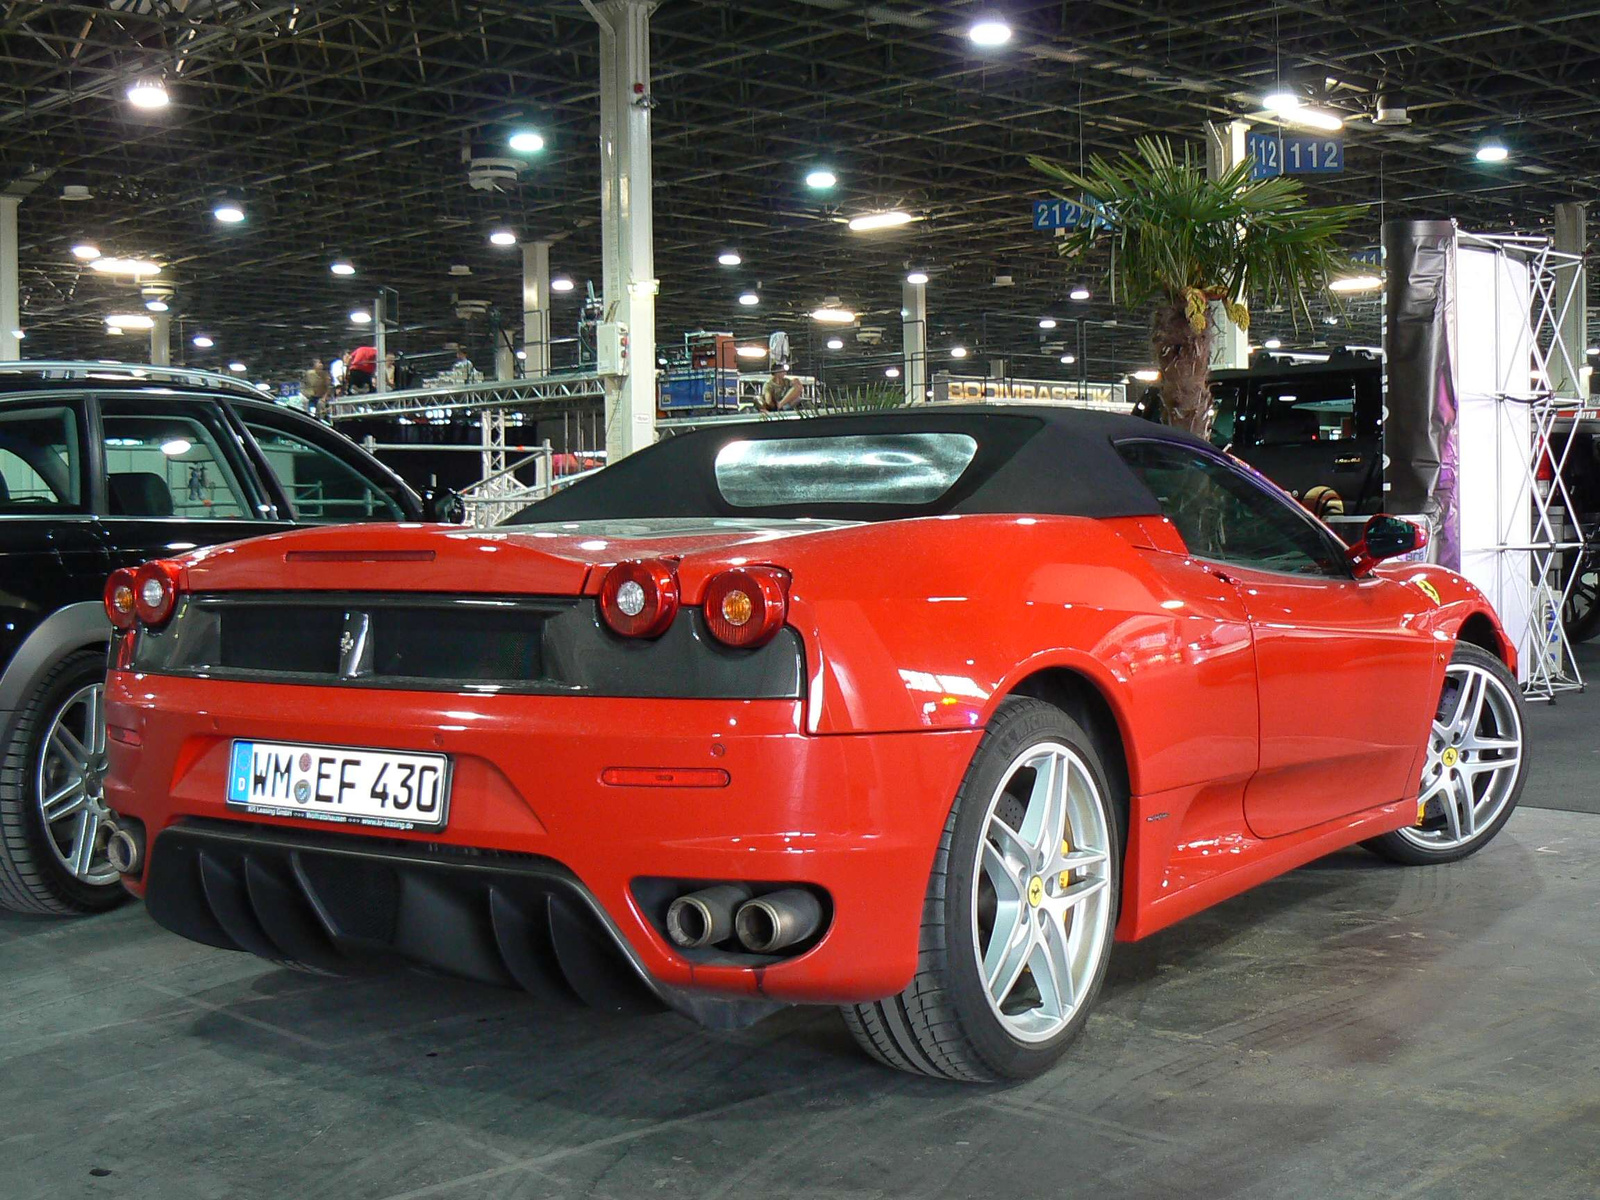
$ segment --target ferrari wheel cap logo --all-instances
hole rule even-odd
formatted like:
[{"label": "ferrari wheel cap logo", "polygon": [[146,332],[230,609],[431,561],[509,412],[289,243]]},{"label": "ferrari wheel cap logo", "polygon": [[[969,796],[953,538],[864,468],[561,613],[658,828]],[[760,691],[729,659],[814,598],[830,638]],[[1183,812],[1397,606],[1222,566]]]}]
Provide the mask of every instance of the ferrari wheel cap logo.
[{"label": "ferrari wheel cap logo", "polygon": [[1038,907],[1042,901],[1044,892],[1044,884],[1041,876],[1033,876],[1029,882],[1027,892],[1029,902],[1032,907]]},{"label": "ferrari wheel cap logo", "polygon": [[1441,755],[1441,762],[1447,768],[1452,768],[1456,766],[1459,760],[1459,752],[1454,746],[1445,748]]}]

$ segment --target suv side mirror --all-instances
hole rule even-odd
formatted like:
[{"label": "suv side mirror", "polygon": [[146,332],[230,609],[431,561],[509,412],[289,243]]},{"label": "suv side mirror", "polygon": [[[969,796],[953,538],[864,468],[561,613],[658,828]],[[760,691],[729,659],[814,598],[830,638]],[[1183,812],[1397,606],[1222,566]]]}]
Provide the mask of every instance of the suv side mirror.
[{"label": "suv side mirror", "polygon": [[1428,542],[1427,530],[1409,520],[1384,514],[1380,514],[1370,518],[1364,527],[1361,540],[1348,549],[1347,557],[1355,574],[1359,576],[1366,575],[1378,561],[1411,553],[1426,546]]},{"label": "suv side mirror", "polygon": [[424,521],[451,524],[461,524],[465,522],[465,502],[459,493],[447,487],[429,486],[422,491]]}]

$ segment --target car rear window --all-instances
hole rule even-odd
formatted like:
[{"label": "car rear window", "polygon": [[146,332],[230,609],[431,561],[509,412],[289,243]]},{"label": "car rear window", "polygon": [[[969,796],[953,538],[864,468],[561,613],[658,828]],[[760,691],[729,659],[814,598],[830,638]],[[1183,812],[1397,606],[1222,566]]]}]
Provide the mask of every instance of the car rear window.
[{"label": "car rear window", "polygon": [[972,463],[979,447],[975,438],[964,433],[943,431],[906,431],[842,436],[741,439],[728,442],[717,451],[714,467],[716,485],[723,499],[734,508],[777,508],[820,502],[855,505],[928,505],[948,493]]}]

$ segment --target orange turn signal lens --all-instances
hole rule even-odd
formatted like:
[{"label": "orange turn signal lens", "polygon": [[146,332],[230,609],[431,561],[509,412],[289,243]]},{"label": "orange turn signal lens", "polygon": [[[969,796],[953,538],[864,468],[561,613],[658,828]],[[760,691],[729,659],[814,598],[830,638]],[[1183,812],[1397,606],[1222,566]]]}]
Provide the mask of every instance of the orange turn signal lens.
[{"label": "orange turn signal lens", "polygon": [[717,641],[736,647],[757,647],[769,641],[786,620],[789,578],[786,572],[770,566],[756,566],[725,571],[712,578],[707,585],[703,600],[703,609],[707,626]]},{"label": "orange turn signal lens", "polygon": [[136,620],[135,582],[136,576],[134,570],[122,568],[113,572],[107,580],[103,596],[105,611],[114,628],[125,631],[133,628]]}]

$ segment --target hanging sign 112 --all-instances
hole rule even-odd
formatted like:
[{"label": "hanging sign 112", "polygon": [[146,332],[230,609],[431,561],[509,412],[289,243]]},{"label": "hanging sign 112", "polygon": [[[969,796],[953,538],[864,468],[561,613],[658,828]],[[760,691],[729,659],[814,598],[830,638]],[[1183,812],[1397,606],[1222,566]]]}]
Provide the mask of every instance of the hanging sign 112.
[{"label": "hanging sign 112", "polygon": [[1341,135],[1284,135],[1272,132],[1249,132],[1246,137],[1246,151],[1253,158],[1252,179],[1261,179],[1287,174],[1291,175],[1337,173],[1344,171],[1344,143]]}]

